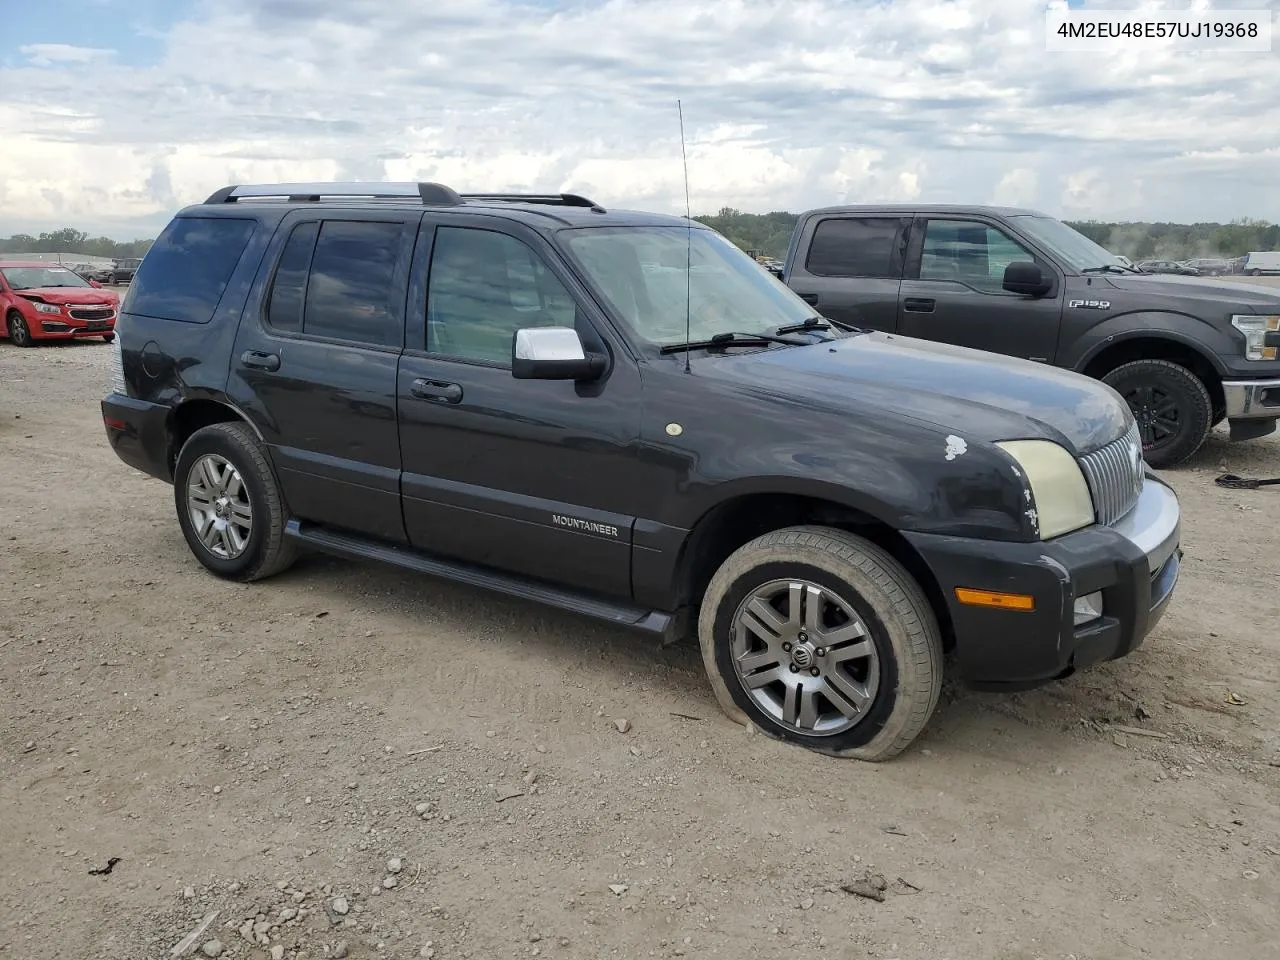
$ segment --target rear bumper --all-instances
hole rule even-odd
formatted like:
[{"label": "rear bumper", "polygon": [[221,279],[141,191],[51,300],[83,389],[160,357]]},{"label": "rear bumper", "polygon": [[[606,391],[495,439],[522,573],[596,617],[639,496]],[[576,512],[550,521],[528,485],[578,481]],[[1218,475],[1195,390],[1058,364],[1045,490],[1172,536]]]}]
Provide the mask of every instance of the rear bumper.
[{"label": "rear bumper", "polygon": [[[1097,525],[1042,543],[1008,543],[904,533],[922,555],[940,585],[955,636],[957,661],[962,675],[972,686],[991,689],[1027,689],[1059,678],[1098,662],[1123,657],[1138,647],[1162,617],[1172,597],[1181,568],[1180,511],[1175,493],[1150,474],[1136,508],[1115,527]],[[956,600],[956,587],[1033,596],[1035,608],[1027,612],[965,605]],[[1075,600],[1096,593],[1102,594],[1102,616],[1079,625],[1075,623]]]},{"label": "rear bumper", "polygon": [[1280,379],[1268,379],[1264,380],[1230,380],[1222,381],[1225,398],[1226,415],[1228,419],[1280,419]]},{"label": "rear bumper", "polygon": [[119,458],[128,465],[149,475],[171,483],[172,475],[169,459],[170,436],[168,407],[111,393],[101,401],[103,421],[109,443]]}]

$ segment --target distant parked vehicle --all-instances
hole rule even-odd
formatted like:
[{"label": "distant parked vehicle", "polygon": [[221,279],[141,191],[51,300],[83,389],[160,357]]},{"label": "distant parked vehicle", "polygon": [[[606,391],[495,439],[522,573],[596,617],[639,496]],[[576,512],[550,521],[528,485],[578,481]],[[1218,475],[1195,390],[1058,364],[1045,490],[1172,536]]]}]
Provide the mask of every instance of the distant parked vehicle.
[{"label": "distant parked vehicle", "polygon": [[1184,265],[1196,270],[1199,275],[1216,276],[1226,275],[1232,272],[1230,260],[1222,258],[1195,258],[1183,262]]},{"label": "distant parked vehicle", "polygon": [[110,270],[108,282],[113,284],[130,283],[141,261],[140,258],[115,259]]},{"label": "distant parked vehicle", "polygon": [[1175,261],[1167,260],[1145,260],[1137,263],[1136,268],[1144,273],[1153,274],[1179,275],[1188,276],[1198,276],[1199,272],[1194,268]]},{"label": "distant parked vehicle", "polygon": [[70,269],[85,280],[103,283],[110,282],[111,272],[111,266],[89,263],[73,264]]},{"label": "distant parked vehicle", "polygon": [[1267,251],[1265,252],[1251,252],[1247,254],[1243,267],[1243,271],[1246,275],[1253,276],[1280,274],[1280,251]]}]

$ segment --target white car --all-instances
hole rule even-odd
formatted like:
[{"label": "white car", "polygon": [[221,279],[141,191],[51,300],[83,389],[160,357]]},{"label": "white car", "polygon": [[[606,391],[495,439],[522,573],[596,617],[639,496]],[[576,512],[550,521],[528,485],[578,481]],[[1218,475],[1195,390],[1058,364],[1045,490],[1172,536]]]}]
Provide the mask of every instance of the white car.
[{"label": "white car", "polygon": [[1243,271],[1246,275],[1255,276],[1266,274],[1280,274],[1280,251],[1268,251],[1264,252],[1251,252],[1247,254],[1243,267]]}]

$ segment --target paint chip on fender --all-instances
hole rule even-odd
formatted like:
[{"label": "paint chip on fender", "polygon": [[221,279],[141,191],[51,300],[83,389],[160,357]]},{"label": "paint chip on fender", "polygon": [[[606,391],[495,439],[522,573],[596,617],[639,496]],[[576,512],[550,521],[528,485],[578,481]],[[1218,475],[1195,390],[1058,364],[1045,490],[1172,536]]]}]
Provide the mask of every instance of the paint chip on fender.
[{"label": "paint chip on fender", "polygon": [[946,437],[945,459],[951,461],[964,454],[967,450],[967,444],[965,440],[955,435],[950,435]]}]

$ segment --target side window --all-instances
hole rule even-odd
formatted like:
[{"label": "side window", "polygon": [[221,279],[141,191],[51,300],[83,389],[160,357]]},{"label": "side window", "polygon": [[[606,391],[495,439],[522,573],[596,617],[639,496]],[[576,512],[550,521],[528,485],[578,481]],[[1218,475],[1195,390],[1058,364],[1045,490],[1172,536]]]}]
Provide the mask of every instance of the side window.
[{"label": "side window", "polygon": [[124,312],[155,318],[206,324],[211,320],[229,281],[257,225],[253,219],[213,217],[179,217],[171,221],[162,232],[139,265],[122,308]]},{"label": "side window", "polygon": [[996,228],[970,221],[928,220],[925,232],[919,279],[950,280],[962,282],[977,289],[990,292],[1001,292],[1005,268],[1014,261],[1034,261],[1034,255]]},{"label": "side window", "polygon": [[303,334],[336,338],[383,346],[400,346],[403,342],[403,325],[400,311],[393,302],[394,273],[405,229],[401,223],[327,220],[321,224],[306,285],[303,318]]},{"label": "side window", "polygon": [[897,278],[900,274],[897,255],[899,237],[903,222],[896,218],[829,218],[821,221],[814,231],[805,266],[809,273],[817,276],[877,278]]},{"label": "side window", "polygon": [[318,222],[306,222],[295,226],[286,242],[276,271],[268,301],[267,322],[276,330],[290,332],[302,332],[303,305],[306,291],[308,273],[319,230]]},{"label": "side window", "polygon": [[471,228],[439,227],[433,246],[427,302],[427,350],[433,354],[509,365],[514,332],[522,327],[575,326],[576,305],[571,295],[534,251],[517,238],[493,231]]}]

